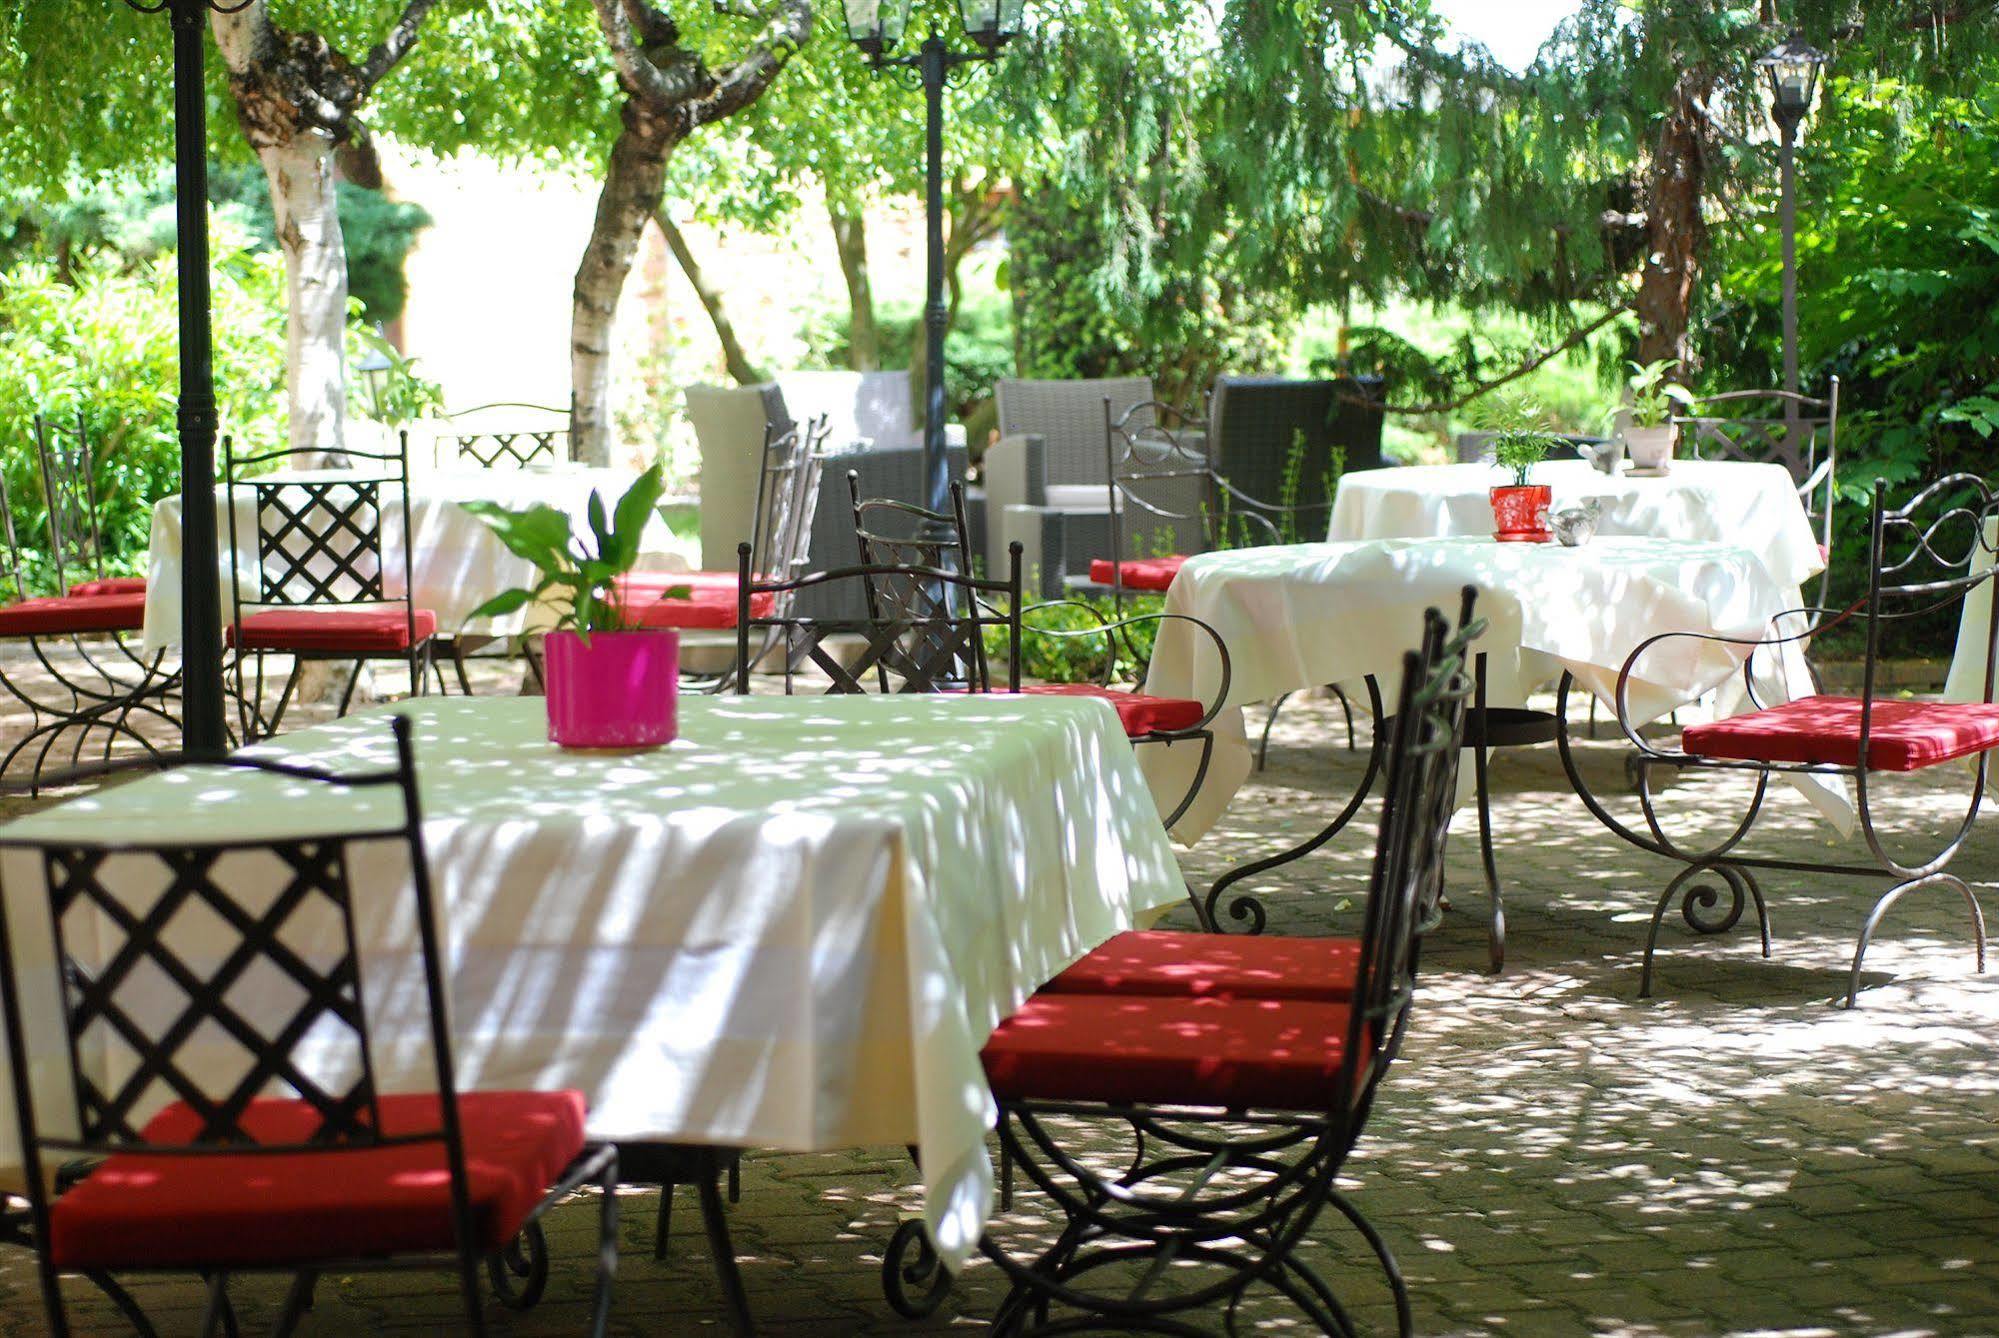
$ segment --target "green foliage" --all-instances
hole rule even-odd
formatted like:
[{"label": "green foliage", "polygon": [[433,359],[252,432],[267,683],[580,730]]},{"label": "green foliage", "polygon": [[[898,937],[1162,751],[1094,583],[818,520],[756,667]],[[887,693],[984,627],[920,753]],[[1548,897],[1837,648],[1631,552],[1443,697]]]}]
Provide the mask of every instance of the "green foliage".
[{"label": "green foliage", "polygon": [[[102,256],[78,259],[67,282],[50,263],[36,261],[0,275],[0,431],[7,435],[4,479],[21,538],[32,550],[29,563],[35,583],[46,590],[50,573],[40,544],[44,514],[30,431],[33,413],[71,424],[80,410],[91,441],[108,560],[118,572],[143,571],[153,501],[179,489],[179,450],[175,417],[178,369],[174,258],[168,253],[128,267]],[[285,438],[281,408],[285,336],[285,284],[279,257],[256,249],[241,231],[223,224],[212,238],[216,389],[222,430],[241,441],[278,442]]]},{"label": "green foliage", "polygon": [[388,365],[365,368],[357,364],[349,379],[359,392],[350,399],[350,407],[361,417],[398,428],[442,410],[444,402],[442,386],[415,373],[416,359],[404,357],[378,328],[361,328],[356,342],[372,357]]},{"label": "green foliage", "polygon": [[1558,444],[1558,438],[1549,430],[1547,417],[1540,409],[1517,397],[1496,394],[1481,403],[1475,419],[1481,430],[1493,433],[1490,444],[1495,466],[1512,474],[1512,486],[1529,487],[1531,470]]},{"label": "green foliage", "polygon": [[[1822,394],[1831,374],[1840,376],[1839,505],[1834,549],[1835,601],[1853,599],[1865,574],[1869,492],[1876,477],[1889,483],[1891,500],[1905,497],[1923,482],[1960,469],[1990,477],[1999,394],[1999,175],[1999,52],[1988,48],[1969,72],[1964,90],[1939,89],[1898,77],[1830,78],[1801,148],[1798,221],[1800,353],[1806,393]],[[1717,238],[1719,316],[1707,338],[1705,390],[1718,391],[1779,383],[1781,259],[1774,186]],[[1955,623],[1897,627],[1896,653],[1947,653]]]},{"label": "green foliage", "polygon": [[[0,268],[41,258],[64,270],[82,256],[108,253],[135,263],[172,250],[175,244],[174,185],[171,170],[159,169],[140,182],[117,176],[76,183],[64,196],[26,188],[0,200]],[[386,323],[400,315],[407,301],[406,258],[419,233],[431,224],[431,216],[420,207],[343,181],[338,184],[342,229],[346,245],[350,296],[359,300],[367,320]],[[209,198],[218,218],[227,218],[263,248],[275,251],[278,245],[266,178],[256,164],[211,164]]]},{"label": "green foliage", "polygon": [[[637,478],[608,515],[601,492],[593,489],[586,512],[591,535],[587,542],[572,535],[569,513],[541,502],[518,511],[487,500],[463,503],[466,510],[484,520],[510,552],[535,565],[542,578],[534,587],[518,587],[499,593],[468,614],[466,621],[505,616],[547,599],[559,610],[555,627],[576,631],[586,641],[591,633],[625,630],[628,610],[613,592],[616,578],[630,571],[640,556],[643,535],[665,490],[662,468],[656,463]],[[688,598],[688,586],[670,588],[661,598]]]},{"label": "green foliage", "polygon": [[[1158,622],[1143,622],[1107,631],[1120,620],[1157,612],[1163,608],[1163,596],[1127,593],[1122,616],[1110,598],[1085,596],[1027,607],[1022,610],[1021,678],[1050,683],[1135,682],[1141,680],[1152,654]],[[999,674],[1006,659],[1005,629],[989,627],[983,630],[987,655]]]},{"label": "green foliage", "polygon": [[1673,415],[1691,405],[1693,397],[1685,387],[1666,378],[1680,365],[1676,360],[1659,359],[1642,365],[1636,362],[1628,362],[1629,374],[1624,382],[1628,404],[1611,408],[1607,416],[1614,418],[1628,411],[1630,426],[1640,428],[1666,427]]}]

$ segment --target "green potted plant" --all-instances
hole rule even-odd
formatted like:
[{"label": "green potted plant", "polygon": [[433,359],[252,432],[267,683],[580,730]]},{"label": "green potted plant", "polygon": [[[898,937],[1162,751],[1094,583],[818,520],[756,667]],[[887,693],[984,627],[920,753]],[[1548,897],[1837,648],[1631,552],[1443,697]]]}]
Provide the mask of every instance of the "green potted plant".
[{"label": "green potted plant", "polygon": [[1504,542],[1549,542],[1553,536],[1548,527],[1548,515],[1552,502],[1552,487],[1531,482],[1531,470],[1545,459],[1558,440],[1548,429],[1545,418],[1538,410],[1513,400],[1495,400],[1481,415],[1483,426],[1492,433],[1490,445],[1495,466],[1512,474],[1511,483],[1492,487],[1489,494],[1495,518],[1495,539]]},{"label": "green potted plant", "polygon": [[1672,457],[1678,430],[1673,420],[1674,412],[1691,404],[1692,397],[1685,387],[1666,378],[1679,366],[1677,361],[1663,359],[1644,364],[1629,362],[1631,372],[1626,381],[1626,403],[1611,415],[1624,421],[1621,431],[1634,471],[1649,473],[1663,472]]},{"label": "green potted plant", "polygon": [[[593,490],[587,507],[588,539],[574,535],[569,514],[542,503],[518,511],[490,502],[466,502],[466,509],[486,522],[509,551],[533,564],[542,576],[537,585],[506,590],[472,610],[466,620],[506,616],[539,602],[556,610],[555,626],[544,639],[546,701],[551,742],[570,748],[647,748],[671,742],[677,731],[678,632],[637,626],[616,584],[637,562],[643,534],[665,489],[661,468],[656,464],[640,476],[608,513],[601,493]],[[662,591],[656,598],[688,598],[688,586]]]}]

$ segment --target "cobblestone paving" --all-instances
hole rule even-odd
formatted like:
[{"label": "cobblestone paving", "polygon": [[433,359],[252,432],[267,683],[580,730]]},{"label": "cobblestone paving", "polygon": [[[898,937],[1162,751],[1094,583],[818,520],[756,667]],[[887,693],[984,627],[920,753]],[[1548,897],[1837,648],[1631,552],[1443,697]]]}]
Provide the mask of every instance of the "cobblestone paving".
[{"label": "cobblestone paving", "polygon": [[[1484,900],[1469,823],[1452,849],[1455,907],[1430,947],[1411,1035],[1344,1183],[1402,1260],[1422,1334],[1779,1335],[1999,1334],[1999,977],[1975,976],[1965,909],[1938,893],[1899,905],[1870,953],[1860,1009],[1835,1008],[1869,885],[1781,874],[1766,882],[1776,939],[1771,960],[1758,957],[1752,925],[1701,938],[1671,915],[1662,934],[1657,999],[1637,1000],[1638,961],[1652,904],[1672,869],[1611,839],[1568,793],[1551,747],[1498,759],[1499,863],[1508,883],[1511,934],[1505,974],[1485,975]],[[913,1200],[899,1149],[816,1155],[751,1154],[730,1220],[761,1333],[895,1335],[977,1327],[1000,1293],[992,1266],[975,1262],[940,1315],[921,1325],[897,1320],[879,1298],[880,1249]],[[1286,710],[1268,769],[1241,794],[1224,827],[1184,857],[1195,880],[1305,834],[1359,773],[1354,756],[1330,747],[1332,712],[1309,702]],[[627,1190],[614,1332],[651,1336],[725,1331],[691,1193],[682,1189],[670,1259],[649,1257],[656,1191]],[[447,1279],[420,1275],[327,1279],[306,1333],[428,1333],[452,1329],[458,1311]],[[1367,857],[1358,831],[1264,887],[1275,929],[1320,933],[1352,928]],[[577,1202],[554,1214],[550,1295],[529,1315],[494,1314],[496,1335],[575,1334],[586,1317],[595,1205]],[[1393,1331],[1385,1290],[1344,1224],[1323,1227],[1311,1254],[1369,1332]],[[1945,830],[1966,777],[1952,770],[1895,787],[1887,829],[1912,837]],[[27,1257],[0,1252],[0,1333],[44,1332]],[[1823,855],[1833,837],[1798,799],[1783,800],[1772,844],[1793,856]],[[135,1289],[167,1333],[193,1331],[200,1296],[184,1282],[150,1282]],[[1999,826],[1976,831],[1957,868],[1988,894],[1999,877]],[[1600,792],[1621,794],[1622,749],[1607,743],[1586,749],[1587,772]],[[79,1285],[73,1310],[84,1334],[126,1333],[106,1306]],[[1283,1334],[1310,1331],[1276,1302],[1248,1307],[1242,1328]],[[248,1322],[268,1320],[280,1285],[247,1278],[234,1287]],[[1031,1196],[995,1228],[1019,1245],[1049,1228]],[[1686,808],[1719,819],[1727,796],[1687,787]]]}]

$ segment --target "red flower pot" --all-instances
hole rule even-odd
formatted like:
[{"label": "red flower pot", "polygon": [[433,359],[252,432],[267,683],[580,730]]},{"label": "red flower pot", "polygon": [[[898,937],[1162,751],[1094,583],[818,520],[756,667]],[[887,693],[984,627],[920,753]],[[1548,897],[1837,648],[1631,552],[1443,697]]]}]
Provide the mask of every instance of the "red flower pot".
[{"label": "red flower pot", "polygon": [[631,749],[654,747],[673,741],[677,733],[678,633],[669,629],[593,633],[586,644],[574,631],[550,632],[544,646],[549,740],[564,748]]},{"label": "red flower pot", "polygon": [[1548,515],[1552,501],[1552,488],[1547,485],[1493,487],[1489,493],[1496,524],[1495,539],[1504,542],[1550,542],[1553,537],[1547,525]]}]

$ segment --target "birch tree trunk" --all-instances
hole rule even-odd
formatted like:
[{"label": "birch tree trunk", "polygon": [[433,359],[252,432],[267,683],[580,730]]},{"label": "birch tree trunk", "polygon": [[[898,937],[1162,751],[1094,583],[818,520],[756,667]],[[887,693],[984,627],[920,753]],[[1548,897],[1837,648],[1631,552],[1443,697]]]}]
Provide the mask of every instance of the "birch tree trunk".
[{"label": "birch tree trunk", "polygon": [[289,444],[309,465],[327,462],[338,455],[344,441],[346,394],[344,338],[348,292],[345,244],[338,213],[333,140],[321,131],[304,131],[283,146],[263,149],[258,153],[268,181],[277,235],[286,260],[288,301],[287,380],[289,399]]},{"label": "birch tree trunk", "polygon": [[608,465],[615,433],[613,394],[613,336],[617,306],[645,226],[661,203],[667,162],[680,137],[666,117],[650,114],[637,99],[628,101],[622,129],[612,149],[589,240],[575,278],[573,291],[571,437],[575,458],[592,465]]}]

